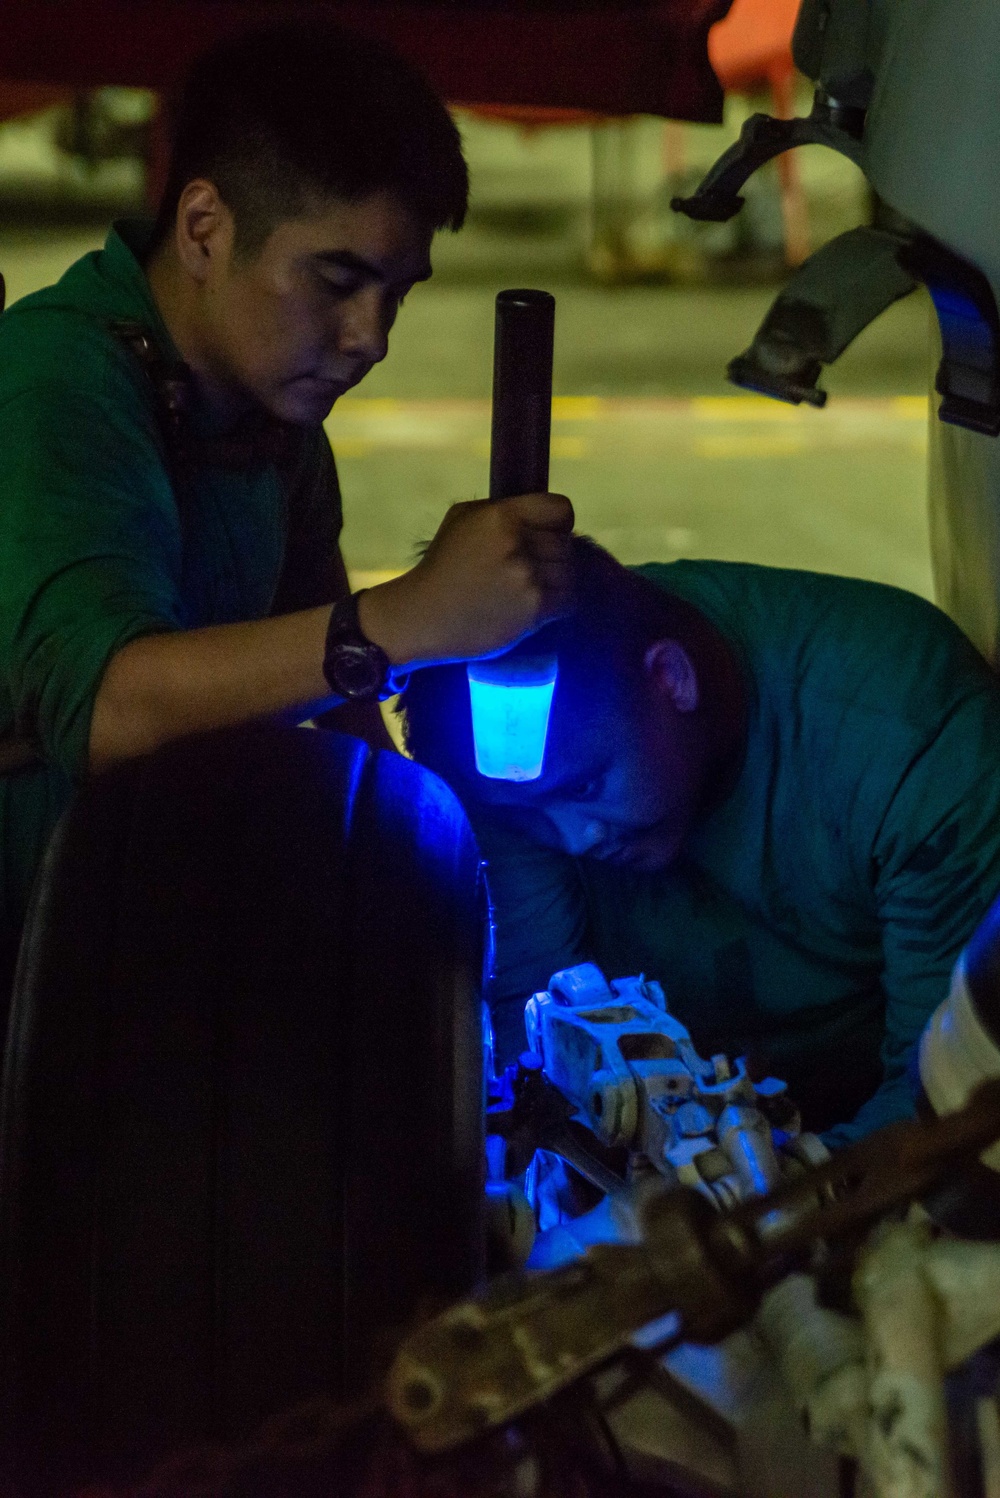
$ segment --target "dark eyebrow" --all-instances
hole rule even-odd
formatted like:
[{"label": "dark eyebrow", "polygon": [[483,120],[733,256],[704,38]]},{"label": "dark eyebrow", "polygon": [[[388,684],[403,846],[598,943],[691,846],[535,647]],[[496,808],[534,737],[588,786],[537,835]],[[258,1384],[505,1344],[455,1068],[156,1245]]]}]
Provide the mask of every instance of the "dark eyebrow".
[{"label": "dark eyebrow", "polygon": [[[381,267],[348,250],[318,251],[313,258],[329,266],[355,272],[369,279],[384,282],[388,279]],[[408,281],[421,281],[429,279],[432,273],[432,267],[426,261],[417,274],[404,278]]]}]

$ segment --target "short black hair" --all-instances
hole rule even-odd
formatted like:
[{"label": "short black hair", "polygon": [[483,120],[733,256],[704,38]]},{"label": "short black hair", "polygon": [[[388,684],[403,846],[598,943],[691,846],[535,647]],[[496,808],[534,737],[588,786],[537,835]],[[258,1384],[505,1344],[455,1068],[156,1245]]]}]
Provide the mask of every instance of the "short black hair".
[{"label": "short black hair", "polygon": [[317,199],[361,200],[378,191],[390,191],[432,229],[461,227],[468,204],[468,174],[458,130],[445,105],[420,72],[386,45],[327,23],[279,25],[226,40],[196,60],[172,112],[170,166],[154,229],[153,248],[159,247],[173,231],[180,194],[189,182],[201,176],[213,182],[235,219],[237,252],[245,256],[258,251],[278,223],[308,211]]},{"label": "short black hair", "polygon": [[[589,537],[573,538],[575,609],[567,618],[546,627],[516,647],[516,653],[527,655],[555,653],[559,660],[559,684],[553,702],[549,744],[565,759],[583,723],[597,719],[610,701],[618,704],[642,701],[648,689],[643,660],[650,644],[669,637],[689,647],[704,633],[705,620],[695,607],[633,568],[626,567]],[[406,751],[451,785],[462,800],[483,789],[475,772],[469,692],[464,663],[413,671],[397,709],[403,717]]]}]

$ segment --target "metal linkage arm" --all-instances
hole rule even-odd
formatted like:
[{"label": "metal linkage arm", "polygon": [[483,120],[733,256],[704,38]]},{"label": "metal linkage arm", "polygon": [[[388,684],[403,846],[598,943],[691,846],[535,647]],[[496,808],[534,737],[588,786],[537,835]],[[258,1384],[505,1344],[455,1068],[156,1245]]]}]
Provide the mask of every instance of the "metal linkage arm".
[{"label": "metal linkage arm", "polygon": [[823,367],[835,361],[855,337],[891,304],[916,289],[917,279],[900,264],[899,256],[907,241],[898,235],[878,228],[857,227],[826,243],[797,269],[768,312],[749,348],[729,363],[727,374],[734,384],[796,405],[804,401],[821,408],[828,397],[816,384]]},{"label": "metal linkage arm", "polygon": [[754,114],[747,119],[736,142],[714,164],[692,196],[672,198],[671,207],[695,220],[724,222],[735,216],[745,202],[739,192],[751,175],[763,165],[784,152],[806,144],[821,144],[837,151],[860,165],[861,153],[860,139],[847,126],[854,128],[854,120],[845,121],[817,91],[815,107],[809,116],[783,120],[763,114]]},{"label": "metal linkage arm", "polygon": [[928,1192],[939,1180],[971,1162],[1000,1135],[1000,1080],[983,1085],[964,1109],[940,1119],[892,1125],[768,1194],[720,1214],[694,1189],[665,1190],[642,1207],[644,1238],[638,1245],[594,1245],[577,1263],[552,1271],[511,1275],[424,1325],[404,1342],[386,1386],[389,1409],[419,1447],[428,1451],[444,1450],[511,1420],[624,1352],[643,1326],[676,1312],[676,1340],[716,1341],[750,1320],[764,1291],[784,1275],[813,1244],[862,1231],[888,1211]]}]

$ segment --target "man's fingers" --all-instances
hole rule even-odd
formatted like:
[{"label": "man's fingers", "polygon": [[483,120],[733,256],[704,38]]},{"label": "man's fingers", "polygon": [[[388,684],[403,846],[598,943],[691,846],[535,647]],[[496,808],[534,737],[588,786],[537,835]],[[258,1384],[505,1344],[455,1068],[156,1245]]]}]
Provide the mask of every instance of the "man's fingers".
[{"label": "man's fingers", "polygon": [[533,569],[535,584],[539,591],[541,602],[540,622],[546,622],[563,616],[573,610],[574,594],[571,575],[567,568],[558,564],[548,563],[536,563]]},{"label": "man's fingers", "polygon": [[411,611],[410,633],[416,642],[406,659],[425,664],[435,661],[473,658],[500,650],[571,610],[573,602],[573,507],[566,496],[551,493],[533,493],[499,501],[473,501],[451,507],[419,564],[396,583],[404,614]]},{"label": "man's fingers", "polygon": [[571,538],[564,533],[542,528],[526,527],[521,531],[521,545],[524,554],[534,560],[541,562],[561,563],[566,568],[571,564],[572,556]]},{"label": "man's fingers", "polygon": [[572,504],[566,495],[552,493],[536,493],[494,502],[504,506],[509,513],[528,527],[565,532],[571,532],[576,521]]}]

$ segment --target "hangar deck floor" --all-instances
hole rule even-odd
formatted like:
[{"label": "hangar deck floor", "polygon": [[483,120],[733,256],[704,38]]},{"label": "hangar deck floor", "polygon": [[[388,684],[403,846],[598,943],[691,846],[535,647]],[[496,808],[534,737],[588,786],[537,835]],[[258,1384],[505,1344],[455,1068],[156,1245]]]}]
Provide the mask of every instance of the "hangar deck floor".
[{"label": "hangar deck floor", "polygon": [[[863,575],[929,594],[930,584],[923,501],[926,401],[922,396],[844,398],[825,413],[779,408],[761,398],[721,395],[693,397],[557,397],[554,407],[551,485],[574,498],[579,526],[627,562],[706,556]],[[369,583],[384,571],[405,568],[419,539],[432,534],[446,501],[483,494],[489,442],[489,405],[487,400],[359,398],[343,400],[329,424],[345,491],[346,550],[350,564]]]}]

